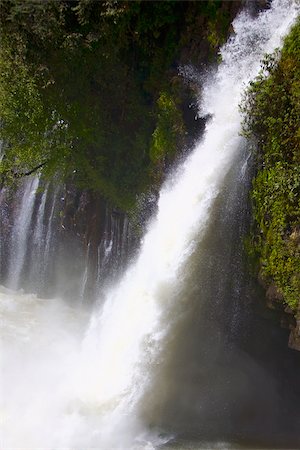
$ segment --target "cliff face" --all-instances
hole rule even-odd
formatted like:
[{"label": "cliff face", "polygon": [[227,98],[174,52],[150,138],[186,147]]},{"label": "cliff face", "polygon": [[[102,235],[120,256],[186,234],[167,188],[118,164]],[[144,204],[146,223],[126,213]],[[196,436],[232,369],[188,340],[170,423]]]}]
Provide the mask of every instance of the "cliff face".
[{"label": "cliff face", "polygon": [[135,247],[137,241],[126,216],[113,208],[99,195],[90,191],[80,191],[70,184],[57,186],[53,183],[45,185],[35,177],[24,181],[16,191],[2,190],[0,198],[0,225],[1,229],[0,244],[0,283],[12,289],[23,289],[28,292],[35,292],[41,297],[62,297],[76,303],[83,301],[88,302],[98,297],[100,293],[106,286],[107,278],[110,282],[117,278]]},{"label": "cliff face", "polygon": [[252,195],[254,223],[248,243],[249,253],[255,262],[260,279],[266,289],[268,304],[272,307],[279,308],[291,317],[283,320],[291,330],[289,346],[300,351],[299,305],[300,301],[300,250],[299,227],[300,206],[299,197],[300,175],[299,167],[300,157],[299,124],[300,114],[299,110],[300,98],[299,82],[300,74],[300,24],[299,19],[284,44],[281,54],[277,52],[266,57],[262,73],[249,88],[243,107],[246,113],[245,126],[246,135],[252,138],[257,151],[257,172],[253,182]]}]

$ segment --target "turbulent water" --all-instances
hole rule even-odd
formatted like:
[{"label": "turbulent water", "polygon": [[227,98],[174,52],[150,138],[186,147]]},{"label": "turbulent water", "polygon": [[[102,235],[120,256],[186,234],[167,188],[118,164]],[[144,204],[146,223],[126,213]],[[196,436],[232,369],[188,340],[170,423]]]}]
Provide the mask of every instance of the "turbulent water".
[{"label": "turbulent water", "polygon": [[[2,338],[1,357],[1,433],[3,449],[122,449],[150,449],[165,445],[169,448],[236,448],[228,441],[239,433],[233,433],[234,422],[242,424],[242,413],[237,401],[248,388],[248,376],[260,376],[261,389],[265,394],[266,414],[272,410],[275,390],[266,373],[241,356],[242,368],[234,372],[228,363],[219,368],[216,363],[220,348],[226,348],[227,355],[235,355],[230,344],[222,342],[218,312],[228,310],[231,318],[227,322],[230,337],[239,334],[239,313],[243,292],[236,273],[239,269],[232,261],[240,261],[233,243],[241,233],[236,216],[242,211],[247,181],[247,149],[240,135],[239,103],[245,86],[258,73],[262,56],[279,46],[298,13],[295,1],[274,1],[271,8],[254,18],[244,12],[233,23],[234,35],[221,50],[222,61],[216,73],[207,78],[202,91],[201,114],[211,116],[203,137],[189,156],[168,179],[160,194],[157,214],[149,225],[138,253],[121,280],[101,297],[93,309],[69,305],[57,299],[43,300],[31,295],[2,288],[0,305]],[[17,224],[13,241],[17,258],[10,285],[17,285],[25,255],[23,236]],[[17,222],[27,225],[32,213],[32,193],[37,187],[37,181],[32,181],[26,209],[21,211]],[[236,395],[235,409],[231,406],[231,416],[226,409],[230,397]],[[247,421],[256,405],[248,398]],[[186,444],[193,433],[196,444]],[[45,209],[45,200],[42,196],[39,208]],[[39,227],[32,238],[38,242]],[[189,438],[184,442],[184,434],[190,432]],[[256,431],[261,434],[263,430],[257,425]],[[110,252],[108,242],[104,249]],[[228,442],[210,443],[219,440]],[[236,299],[228,303],[228,298]]]}]

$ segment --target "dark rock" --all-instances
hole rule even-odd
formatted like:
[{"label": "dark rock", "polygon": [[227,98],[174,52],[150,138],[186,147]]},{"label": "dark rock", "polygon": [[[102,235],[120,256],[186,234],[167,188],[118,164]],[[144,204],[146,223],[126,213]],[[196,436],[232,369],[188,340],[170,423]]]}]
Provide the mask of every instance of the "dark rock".
[{"label": "dark rock", "polygon": [[293,329],[291,331],[289,338],[289,342],[288,344],[289,348],[299,351],[300,351],[300,321],[299,324]]},{"label": "dark rock", "polygon": [[267,306],[271,309],[278,309],[282,304],[283,300],[283,296],[281,292],[279,291],[274,282],[272,282],[269,286],[266,292]]}]

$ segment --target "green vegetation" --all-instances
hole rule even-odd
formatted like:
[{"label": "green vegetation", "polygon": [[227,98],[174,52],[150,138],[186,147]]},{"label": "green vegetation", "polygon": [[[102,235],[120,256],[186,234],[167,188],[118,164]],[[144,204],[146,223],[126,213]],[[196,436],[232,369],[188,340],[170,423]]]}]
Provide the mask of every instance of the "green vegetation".
[{"label": "green vegetation", "polygon": [[24,47],[22,41],[16,41],[14,49],[3,41],[0,53],[1,74],[0,93],[1,115],[1,139],[3,143],[2,149],[4,156],[1,162],[1,175],[5,176],[6,182],[12,182],[15,178],[29,173],[37,167],[44,167],[50,175],[52,165],[51,162],[56,160],[59,155],[61,160],[60,166],[62,170],[64,160],[70,147],[65,145],[68,141],[68,129],[56,111],[46,111],[36,78],[30,74],[30,70],[24,62]]},{"label": "green vegetation", "polygon": [[178,139],[183,133],[184,127],[181,115],[171,95],[163,91],[157,101],[158,110],[157,117],[157,124],[152,136],[153,137],[150,152],[150,157],[153,163],[156,163],[165,159],[167,155],[174,155],[177,149],[177,143]]},{"label": "green vegetation", "polygon": [[0,173],[1,183],[8,183],[37,170],[45,177],[51,177],[55,171],[63,179],[70,179],[80,187],[96,190],[121,209],[128,210],[134,205],[137,194],[146,190],[151,183],[159,183],[166,167],[182,144],[185,126],[181,113],[182,105],[186,100],[179,93],[178,84],[182,83],[177,73],[178,63],[196,62],[214,53],[228,31],[231,18],[232,5],[219,0],[197,1],[105,1],[83,0],[74,1],[36,0],[2,0],[0,11],[0,35],[1,41],[0,64],[0,139],[4,142]]},{"label": "green vegetation", "polygon": [[253,137],[257,149],[258,171],[253,183],[252,195],[255,223],[248,243],[248,247],[255,258],[259,258],[259,266],[262,278],[269,283],[273,281],[287,304],[295,311],[300,300],[300,204],[299,200],[300,184],[300,22],[299,20],[285,40],[281,55],[278,51],[266,57],[261,73],[248,89],[241,109],[245,114],[244,131],[247,136]]}]

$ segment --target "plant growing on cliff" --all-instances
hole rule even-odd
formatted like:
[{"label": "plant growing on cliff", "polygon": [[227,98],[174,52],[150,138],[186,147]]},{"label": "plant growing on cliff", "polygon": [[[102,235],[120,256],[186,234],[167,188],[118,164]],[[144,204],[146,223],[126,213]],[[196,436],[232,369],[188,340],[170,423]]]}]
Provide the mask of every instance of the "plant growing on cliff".
[{"label": "plant growing on cliff", "polygon": [[0,165],[1,182],[7,182],[38,170],[48,178],[56,171],[65,179],[71,178],[79,187],[100,191],[110,202],[124,210],[128,210],[134,205],[137,195],[146,190],[152,182],[160,182],[162,171],[162,159],[171,159],[182,136],[182,119],[179,112],[182,99],[170,86],[176,75],[181,50],[190,59],[199,54],[199,43],[215,48],[219,40],[217,35],[229,28],[228,2],[212,0],[206,2],[162,1],[147,2],[143,1],[47,0],[2,0],[0,11],[0,35],[2,47],[0,58],[0,140],[4,140],[3,155]]},{"label": "plant growing on cliff", "polygon": [[241,107],[241,111],[245,114],[244,127],[244,133],[253,139],[257,152],[257,174],[253,181],[253,186],[251,194],[255,221],[250,238],[250,246],[252,254],[258,258],[261,275],[267,282],[273,281],[283,296],[284,301],[294,310],[298,307],[300,296],[300,229],[299,225],[300,209],[299,195],[300,187],[300,75],[300,19],[298,21],[286,39],[281,53],[277,52],[266,57],[260,75],[250,84]]},{"label": "plant growing on cliff", "polygon": [[157,124],[152,136],[152,141],[150,151],[150,158],[153,163],[161,162],[168,157],[171,158],[175,154],[178,147],[178,141],[184,131],[184,127],[181,114],[172,96],[166,92],[162,92],[159,97],[157,103],[158,112],[157,113]]},{"label": "plant growing on cliff", "polygon": [[32,173],[36,170],[43,167],[48,174],[53,175],[51,168],[54,162],[54,170],[57,170],[57,162],[59,161],[60,170],[63,171],[64,162],[70,149],[70,140],[68,134],[68,126],[54,109],[48,112],[39,89],[37,76],[33,75],[24,58],[24,43],[20,37],[14,40],[14,47],[3,38],[0,53],[0,114],[1,120],[0,129],[3,157],[0,164],[0,174],[7,182]]}]

